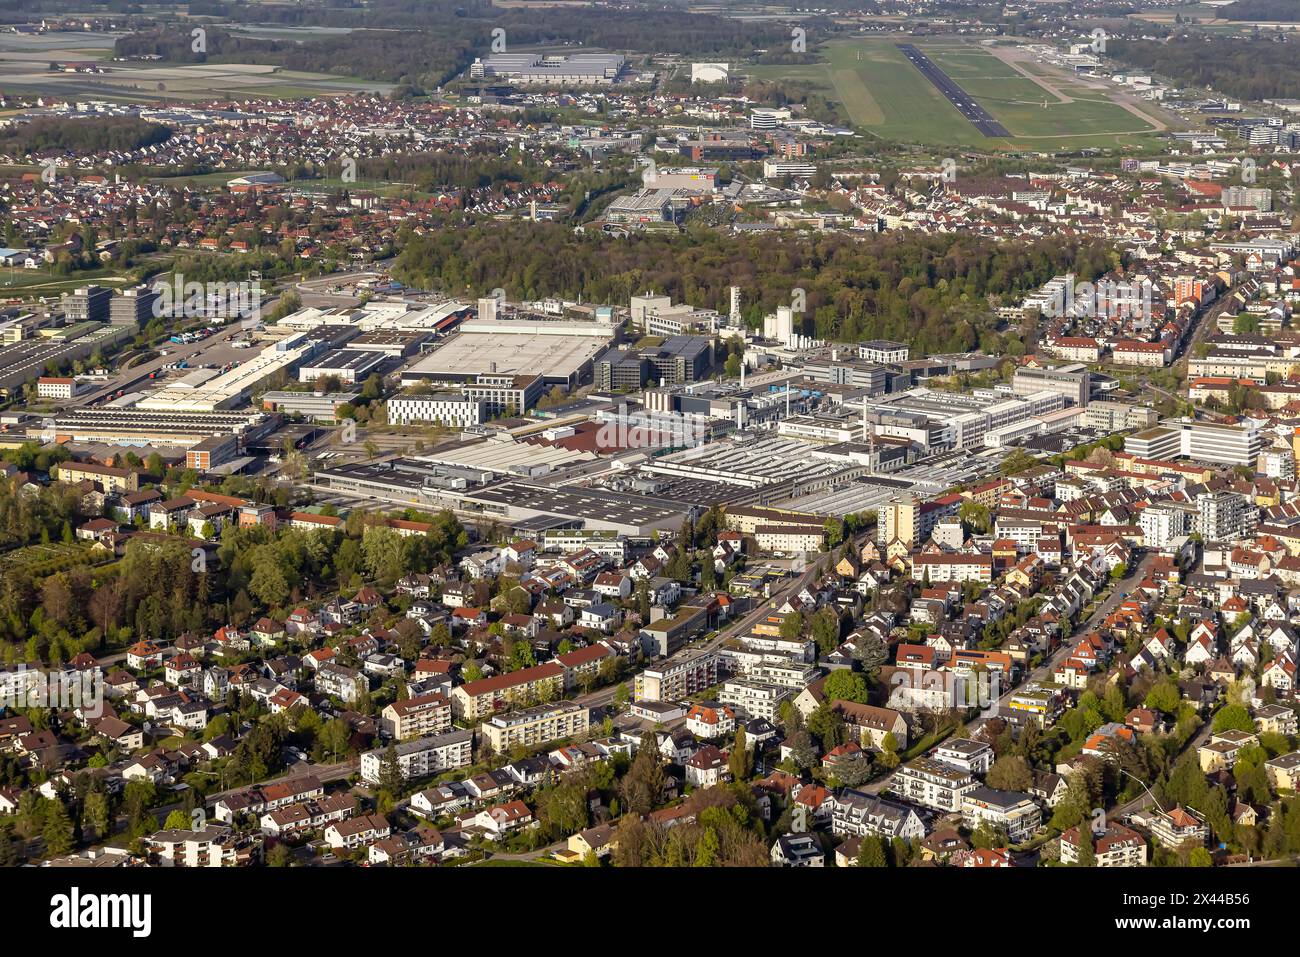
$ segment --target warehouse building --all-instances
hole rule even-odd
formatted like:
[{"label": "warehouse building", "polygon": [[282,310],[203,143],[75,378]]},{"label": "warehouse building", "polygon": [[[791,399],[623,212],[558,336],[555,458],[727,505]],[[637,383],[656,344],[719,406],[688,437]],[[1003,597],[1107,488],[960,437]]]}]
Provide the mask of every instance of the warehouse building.
[{"label": "warehouse building", "polygon": [[506,80],[523,85],[583,86],[610,85],[617,81],[625,66],[625,59],[621,54],[589,52],[562,54],[531,52],[527,53],[496,53],[484,58],[476,59],[469,69],[470,79]]},{"label": "warehouse building", "polygon": [[337,411],[340,406],[355,403],[360,396],[360,391],[347,391],[326,393],[318,392],[309,392],[269,391],[262,395],[262,408],[267,411],[277,411],[289,414],[298,414],[315,421],[332,422],[337,420]]},{"label": "warehouse building", "polygon": [[468,382],[483,374],[525,376],[539,376],[544,386],[558,385],[569,390],[590,379],[593,360],[612,343],[619,329],[609,323],[536,319],[480,320],[463,323],[457,333],[402,372],[402,385],[407,386],[428,382]]},{"label": "warehouse building", "polygon": [[363,381],[371,374],[379,370],[388,357],[383,351],[369,351],[350,348],[331,352],[299,368],[299,381],[308,384],[326,376],[335,376],[343,383],[352,384]]}]

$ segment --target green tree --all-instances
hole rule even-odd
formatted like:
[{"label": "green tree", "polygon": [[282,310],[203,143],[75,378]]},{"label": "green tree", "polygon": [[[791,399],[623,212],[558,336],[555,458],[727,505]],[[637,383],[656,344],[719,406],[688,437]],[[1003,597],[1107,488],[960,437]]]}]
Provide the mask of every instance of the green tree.
[{"label": "green tree", "polygon": [[737,728],[733,747],[728,757],[728,764],[733,780],[737,782],[743,782],[748,780],[752,774],[753,762],[752,752],[748,748],[745,728],[742,726]]},{"label": "green tree", "polygon": [[959,519],[976,534],[985,534],[991,529],[991,514],[988,507],[969,499],[959,507]]},{"label": "green tree", "polygon": [[386,791],[391,795],[400,795],[404,782],[404,777],[400,765],[395,743],[390,742],[380,762],[378,781],[379,789]]},{"label": "green tree", "polygon": [[823,655],[832,653],[840,643],[841,631],[841,622],[839,617],[833,609],[825,605],[814,614],[812,622],[812,636],[818,648]]},{"label": "green tree", "polygon": [[621,791],[624,807],[633,814],[646,814],[653,810],[661,798],[664,775],[661,756],[657,744],[657,736],[653,730],[646,730],[629,769],[622,782]]},{"label": "green tree", "polygon": [[1079,842],[1077,866],[1084,867],[1096,867],[1096,855],[1091,833],[1086,823],[1078,826]]},{"label": "green tree", "polygon": [[69,853],[75,845],[73,823],[63,802],[57,799],[49,802],[42,831],[47,857],[57,857]]},{"label": "green tree", "polygon": [[1153,685],[1144,700],[1144,706],[1166,714],[1177,714],[1181,702],[1181,692],[1176,682],[1168,676],[1164,676]]},{"label": "green tree", "polygon": [[1255,731],[1254,723],[1246,708],[1238,704],[1233,704],[1225,706],[1215,713],[1212,724],[1212,729],[1215,734],[1228,730],[1237,730],[1251,733]]},{"label": "green tree", "polygon": [[804,625],[803,616],[800,611],[794,611],[785,616],[779,628],[780,635],[783,639],[790,640],[796,639],[802,635]]},{"label": "green tree", "polygon": [[867,683],[863,676],[847,668],[839,668],[832,671],[826,678],[823,689],[825,697],[833,701],[840,700],[858,703],[866,703],[868,699],[868,688]]},{"label": "green tree", "polygon": [[873,833],[861,837],[856,866],[874,868],[885,868],[887,864],[884,848],[881,838]]},{"label": "green tree", "polygon": [[990,787],[1001,790],[1018,791],[1027,791],[1033,784],[1033,771],[1024,757],[1005,755],[996,760],[987,774],[987,783]]}]

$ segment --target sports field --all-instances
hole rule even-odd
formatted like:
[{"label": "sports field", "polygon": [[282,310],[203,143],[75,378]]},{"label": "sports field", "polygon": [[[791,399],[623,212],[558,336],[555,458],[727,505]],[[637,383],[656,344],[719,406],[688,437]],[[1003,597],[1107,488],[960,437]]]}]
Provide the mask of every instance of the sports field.
[{"label": "sports field", "polygon": [[[793,66],[757,66],[750,71],[764,79],[785,78],[812,86],[839,103],[854,124],[887,139],[937,145],[989,147],[1003,144],[1014,149],[1050,150],[1141,145],[1160,130],[1162,119],[1146,104],[1120,102],[1121,92],[1099,80],[1074,76],[1035,60],[1025,47],[954,38],[915,38],[899,36],[835,41],[826,45],[820,64]],[[981,134],[906,57],[896,44],[913,42],[944,72],[1012,134],[1007,139],[991,139]]]}]

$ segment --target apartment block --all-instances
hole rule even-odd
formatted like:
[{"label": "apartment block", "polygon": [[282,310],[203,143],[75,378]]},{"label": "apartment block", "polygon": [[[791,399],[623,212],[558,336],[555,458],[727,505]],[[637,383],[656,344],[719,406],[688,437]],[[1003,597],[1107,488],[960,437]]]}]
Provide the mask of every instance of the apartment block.
[{"label": "apartment block", "polygon": [[388,737],[403,740],[438,734],[449,730],[451,726],[451,703],[442,693],[434,693],[400,700],[387,705],[381,713],[381,729]]},{"label": "apartment block", "polygon": [[[404,781],[427,777],[449,770],[466,767],[473,763],[472,747],[473,731],[466,729],[457,729],[446,733],[399,743],[392,745]],[[361,777],[366,783],[374,785],[380,783],[389,749],[385,747],[363,753],[360,760]]]},{"label": "apartment block", "polygon": [[573,702],[565,702],[553,705],[545,705],[494,716],[482,725],[481,731],[484,742],[496,753],[504,753],[516,745],[530,747],[565,738],[572,738],[585,734],[589,728],[589,709]]}]

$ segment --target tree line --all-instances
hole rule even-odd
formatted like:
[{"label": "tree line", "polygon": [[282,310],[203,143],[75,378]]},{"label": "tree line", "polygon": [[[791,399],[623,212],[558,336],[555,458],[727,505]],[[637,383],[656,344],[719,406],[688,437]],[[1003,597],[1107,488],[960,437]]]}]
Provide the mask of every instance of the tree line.
[{"label": "tree line", "polygon": [[125,117],[67,120],[56,118],[42,118],[26,123],[18,123],[0,131],[0,153],[18,157],[55,151],[63,152],[94,153],[105,150],[132,151],[166,141],[173,133],[166,125]]},{"label": "tree line", "polygon": [[790,305],[794,288],[805,289],[804,331],[823,339],[845,341],[879,337],[909,342],[919,351],[940,352],[1000,345],[986,337],[997,328],[990,299],[1017,300],[1062,271],[1094,276],[1110,267],[1106,245],[1100,240],[1082,241],[1061,237],[1005,242],[975,236],[892,233],[863,238],[839,234],[735,236],[701,228],[677,236],[649,235],[616,241],[597,235],[578,235],[556,224],[518,223],[420,236],[407,233],[394,272],[410,285],[462,294],[468,289],[484,294],[499,285],[511,296],[530,299],[551,296],[621,304],[650,290],[700,307],[727,308],[729,285],[741,285],[748,303],[747,317],[753,324],[780,305]]},{"label": "tree line", "polygon": [[1164,42],[1118,39],[1112,40],[1108,54],[1120,60],[1169,78],[1179,85],[1207,87],[1234,97],[1253,100],[1300,97],[1300,73],[1294,68],[1300,57],[1300,48],[1295,41],[1282,36],[1267,40],[1212,36],[1196,34],[1175,36]]}]

